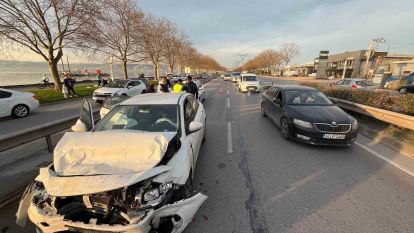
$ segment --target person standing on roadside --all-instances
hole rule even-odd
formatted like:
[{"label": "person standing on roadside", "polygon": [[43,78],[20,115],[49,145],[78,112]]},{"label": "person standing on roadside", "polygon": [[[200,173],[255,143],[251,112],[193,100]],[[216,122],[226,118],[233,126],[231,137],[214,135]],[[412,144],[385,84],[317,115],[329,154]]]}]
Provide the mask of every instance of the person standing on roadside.
[{"label": "person standing on roadside", "polygon": [[99,72],[96,76],[96,80],[98,81],[98,87],[101,86],[102,78],[100,73]]},{"label": "person standing on roadside", "polygon": [[62,92],[63,94],[65,99],[69,98],[68,91],[68,89],[65,84],[63,85],[62,86]]},{"label": "person standing on roadside", "polygon": [[76,94],[74,90],[74,80],[71,79],[67,73],[66,73],[64,77],[65,77],[63,81],[64,83],[64,84],[68,90],[69,97],[72,97],[72,93],[73,95],[77,95]]},{"label": "person standing on roadside", "polygon": [[45,87],[49,84],[49,80],[44,73],[42,77],[42,82],[44,83]]},{"label": "person standing on roadside", "polygon": [[187,83],[186,92],[189,93],[193,94],[198,100],[198,89],[197,84],[192,81],[192,77],[193,76],[189,75],[187,77]]},{"label": "person standing on roadside", "polygon": [[182,92],[183,90],[183,81],[180,79],[178,79],[177,83],[174,84],[173,88],[173,92],[178,93]]},{"label": "person standing on roadside", "polygon": [[159,83],[158,88],[158,92],[161,92],[166,93],[170,92],[167,82],[167,79],[164,77],[162,77]]}]

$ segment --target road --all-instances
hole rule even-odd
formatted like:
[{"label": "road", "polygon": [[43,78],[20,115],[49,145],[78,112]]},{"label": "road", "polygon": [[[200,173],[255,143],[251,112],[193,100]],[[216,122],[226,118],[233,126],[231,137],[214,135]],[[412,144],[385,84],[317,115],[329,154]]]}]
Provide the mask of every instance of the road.
[{"label": "road", "polygon": [[[278,129],[269,119],[261,117],[259,105],[260,94],[240,94],[233,84],[219,80],[213,80],[207,87],[205,106],[207,114],[207,139],[200,153],[194,180],[196,190],[205,194],[209,197],[199,210],[194,219],[185,232],[210,233],[242,233],[247,232],[260,233],[283,232],[368,232],[376,233],[403,232],[413,232],[414,200],[414,181],[412,177],[375,156],[372,151],[377,151],[397,158],[398,154],[379,145],[373,144],[361,135],[358,139],[358,143],[348,148],[317,147],[300,144],[296,142],[283,140]],[[31,232],[33,228],[20,229],[12,223],[17,201],[0,210],[0,229],[5,226],[9,227],[8,232],[18,233]],[[371,148],[371,153],[359,145]]]}]

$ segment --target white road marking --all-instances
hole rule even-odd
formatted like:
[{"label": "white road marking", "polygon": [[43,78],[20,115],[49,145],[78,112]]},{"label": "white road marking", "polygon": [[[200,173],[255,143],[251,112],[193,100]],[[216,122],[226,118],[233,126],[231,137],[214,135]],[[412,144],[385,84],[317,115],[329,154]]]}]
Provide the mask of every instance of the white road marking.
[{"label": "white road marking", "polygon": [[251,92],[249,90],[247,93],[247,96],[251,96]]},{"label": "white road marking", "polygon": [[227,97],[227,108],[231,109],[230,108],[230,99],[231,98]]},{"label": "white road marking", "polygon": [[231,122],[228,122],[227,125],[227,152],[229,153],[233,153],[232,138]]},{"label": "white road marking", "polygon": [[227,95],[229,95],[229,90],[227,90]]},{"label": "white road marking", "polygon": [[387,162],[404,172],[410,175],[410,176],[414,176],[414,173],[401,166],[388,158],[367,147],[366,146],[361,144],[358,142],[354,142],[354,144],[355,144],[369,152],[379,158]]}]

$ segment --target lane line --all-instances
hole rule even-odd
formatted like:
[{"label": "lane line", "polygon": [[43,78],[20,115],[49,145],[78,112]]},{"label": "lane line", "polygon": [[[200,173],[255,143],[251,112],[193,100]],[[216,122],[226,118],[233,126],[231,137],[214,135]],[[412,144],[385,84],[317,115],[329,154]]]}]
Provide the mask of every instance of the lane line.
[{"label": "lane line", "polygon": [[230,99],[231,98],[227,97],[227,108],[230,109]]},{"label": "lane line", "polygon": [[355,144],[369,152],[379,158],[389,163],[397,168],[402,171],[414,177],[414,173],[411,171],[403,167],[386,157],[363,145],[358,142],[354,142],[354,144]]},{"label": "lane line", "polygon": [[232,137],[231,122],[227,122],[227,152],[229,153],[233,153]]},{"label": "lane line", "polygon": [[227,90],[227,95],[229,95],[229,90]]}]

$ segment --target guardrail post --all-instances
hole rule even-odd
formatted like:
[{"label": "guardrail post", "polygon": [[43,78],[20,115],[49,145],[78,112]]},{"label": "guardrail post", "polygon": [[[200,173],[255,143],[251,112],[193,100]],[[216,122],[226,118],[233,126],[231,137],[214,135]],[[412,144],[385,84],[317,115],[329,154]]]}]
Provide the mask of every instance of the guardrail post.
[{"label": "guardrail post", "polygon": [[52,142],[51,135],[47,135],[46,137],[46,141],[49,153],[50,151],[50,154],[53,150],[53,147]]}]

